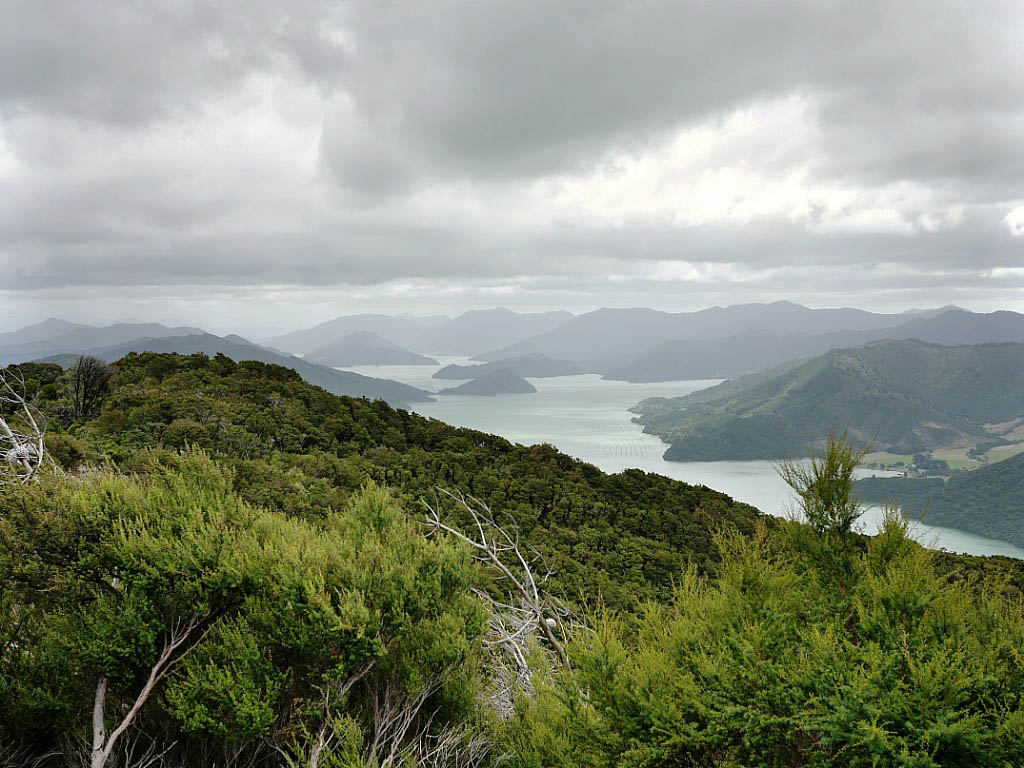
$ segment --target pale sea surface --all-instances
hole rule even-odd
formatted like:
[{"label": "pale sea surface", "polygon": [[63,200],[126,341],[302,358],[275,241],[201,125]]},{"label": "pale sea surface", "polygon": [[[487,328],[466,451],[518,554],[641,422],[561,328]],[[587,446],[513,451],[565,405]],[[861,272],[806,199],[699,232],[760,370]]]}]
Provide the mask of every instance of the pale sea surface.
[{"label": "pale sea surface", "polygon": [[[538,393],[485,397],[466,395],[436,397],[436,401],[412,405],[413,411],[458,426],[474,428],[522,444],[550,443],[567,454],[593,464],[610,474],[630,467],[713,488],[775,516],[786,516],[794,507],[794,496],[769,461],[670,462],[661,458],[667,446],[658,437],[644,434],[628,409],[644,398],[658,396],[680,396],[718,383],[718,381],[681,381],[646,384],[606,381],[594,374],[574,376],[530,379]],[[1024,559],[1024,548],[953,529],[912,522],[913,533],[919,542],[931,547],[980,555],[1005,555]],[[347,369],[364,375],[400,381],[432,392],[457,385],[462,381],[432,379],[437,366],[358,366]],[[864,533],[875,534],[882,510],[873,506],[860,518]],[[470,364],[468,358],[432,355],[442,364]],[[863,476],[895,474],[866,469]]]}]

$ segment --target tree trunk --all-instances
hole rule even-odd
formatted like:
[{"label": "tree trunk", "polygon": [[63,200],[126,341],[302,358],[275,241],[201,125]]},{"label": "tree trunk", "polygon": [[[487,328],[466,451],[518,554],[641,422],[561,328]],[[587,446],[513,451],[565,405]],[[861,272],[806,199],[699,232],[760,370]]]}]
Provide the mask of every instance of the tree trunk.
[{"label": "tree trunk", "polygon": [[102,676],[98,682],[94,700],[92,728],[93,732],[92,747],[90,763],[90,768],[104,768],[108,755],[104,714],[106,693],[108,681],[107,676]]}]

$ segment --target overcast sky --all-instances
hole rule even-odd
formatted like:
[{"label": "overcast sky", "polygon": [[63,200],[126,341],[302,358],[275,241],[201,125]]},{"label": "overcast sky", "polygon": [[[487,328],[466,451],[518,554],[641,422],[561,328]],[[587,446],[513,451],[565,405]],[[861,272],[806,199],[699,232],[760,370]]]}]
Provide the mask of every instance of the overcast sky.
[{"label": "overcast sky", "polygon": [[341,314],[369,310],[432,313],[498,305],[530,309],[644,305],[673,310],[784,298],[815,306],[851,305],[887,310],[955,303],[979,310],[1024,308],[1024,2],[852,2],[514,1],[418,2],[0,0],[0,330],[55,315],[81,321],[156,320],[255,333],[307,325]]}]

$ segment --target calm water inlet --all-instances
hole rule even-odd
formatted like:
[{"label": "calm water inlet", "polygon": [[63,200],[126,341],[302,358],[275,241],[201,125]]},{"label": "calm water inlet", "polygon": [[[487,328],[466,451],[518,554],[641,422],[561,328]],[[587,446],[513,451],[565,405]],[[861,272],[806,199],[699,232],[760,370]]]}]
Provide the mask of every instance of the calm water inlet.
[{"label": "calm water inlet", "polygon": [[[628,409],[644,398],[657,396],[676,397],[719,383],[716,381],[684,381],[637,384],[602,380],[597,374],[530,379],[538,393],[486,397],[468,396],[438,396],[435,402],[414,404],[413,411],[455,425],[481,430],[523,444],[550,443],[564,452],[611,473],[632,467],[713,488],[775,516],[787,515],[794,507],[794,496],[769,461],[670,462],[661,458],[667,446],[658,437],[644,434]],[[1024,559],[1024,548],[957,530],[914,522],[914,536],[926,546],[979,555],[1005,555]],[[361,366],[348,369],[365,375],[393,379],[431,391],[458,385],[461,381],[432,379],[436,366]],[[860,521],[865,533],[875,533],[882,510],[870,507]],[[470,363],[465,357],[434,356],[442,365]],[[865,470],[864,475],[885,473]]]}]

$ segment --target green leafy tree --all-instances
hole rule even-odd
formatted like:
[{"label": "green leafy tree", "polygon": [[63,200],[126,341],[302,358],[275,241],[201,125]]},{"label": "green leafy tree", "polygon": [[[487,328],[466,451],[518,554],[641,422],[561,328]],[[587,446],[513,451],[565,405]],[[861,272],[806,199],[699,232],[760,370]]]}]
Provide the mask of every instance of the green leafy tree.
[{"label": "green leafy tree", "polygon": [[151,468],[144,480],[100,473],[83,480],[52,476],[0,497],[0,713],[8,738],[37,745],[41,753],[59,746],[68,734],[88,732],[90,765],[108,766],[128,739],[186,736],[178,750],[184,763],[204,762],[203,753],[244,749],[254,759],[271,747],[316,766],[340,749],[363,755],[404,756],[429,734],[467,719],[472,697],[466,692],[476,639],[483,630],[485,615],[470,591],[477,570],[469,553],[453,541],[427,540],[386,491],[370,486],[349,504],[314,523],[251,506],[234,493],[231,475],[203,454],[187,454]]},{"label": "green leafy tree", "polygon": [[624,766],[648,768],[674,766],[776,766],[957,768],[1020,765],[1024,759],[1024,673],[1020,664],[1024,619],[1019,601],[1008,602],[998,589],[951,583],[935,568],[935,556],[908,539],[904,522],[891,516],[881,534],[853,559],[858,575],[851,599],[822,588],[807,572],[814,567],[802,553],[782,551],[767,537],[722,539],[723,563],[714,583],[688,570],[670,604],[651,604],[638,616],[605,612],[593,620],[594,631],[568,644],[575,676],[551,675],[533,699],[521,701],[515,718],[503,726],[503,744],[514,766]]}]

